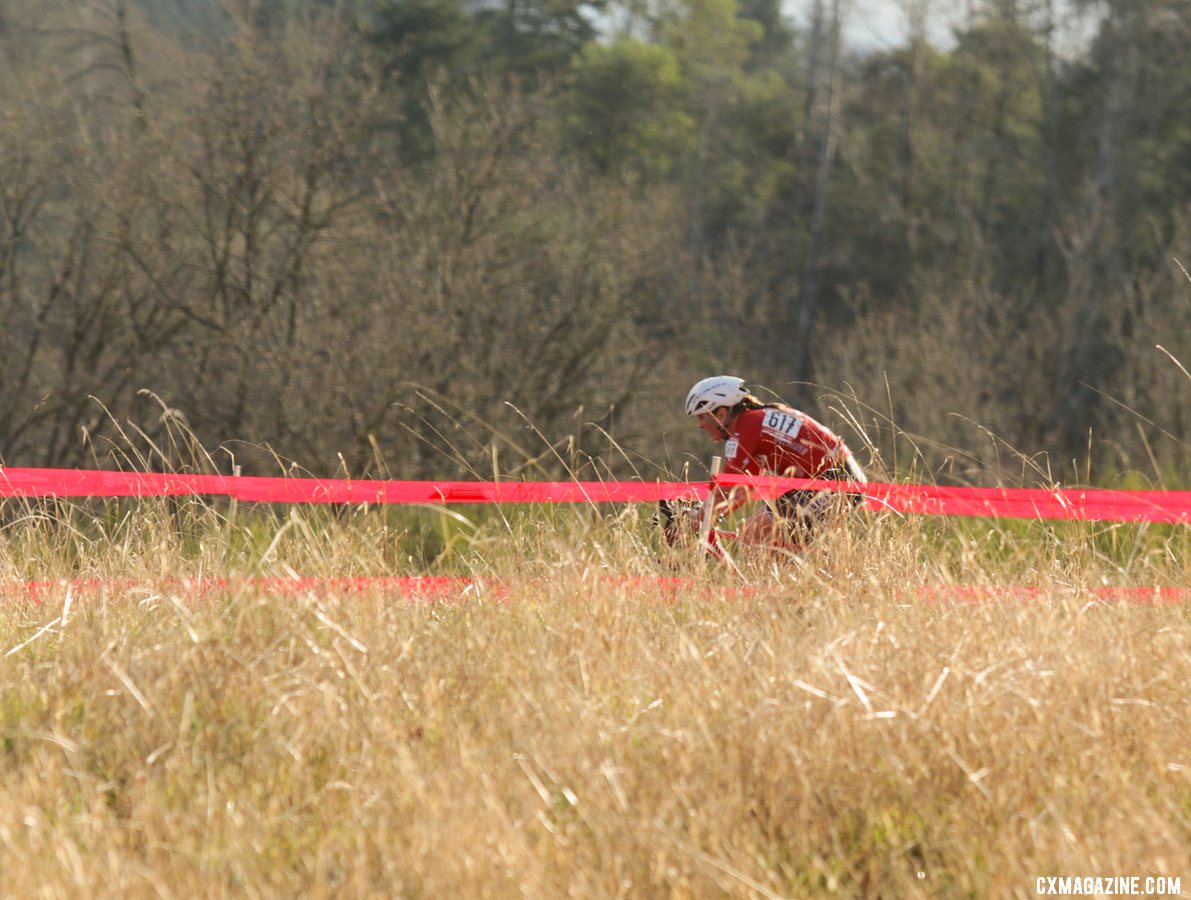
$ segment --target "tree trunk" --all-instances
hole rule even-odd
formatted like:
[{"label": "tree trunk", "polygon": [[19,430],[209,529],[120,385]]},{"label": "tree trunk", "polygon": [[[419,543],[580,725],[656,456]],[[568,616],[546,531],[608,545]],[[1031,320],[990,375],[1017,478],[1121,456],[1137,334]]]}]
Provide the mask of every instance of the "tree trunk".
[{"label": "tree trunk", "polygon": [[821,137],[809,242],[804,277],[799,299],[796,346],[793,364],[793,375],[796,380],[803,381],[809,380],[813,367],[812,344],[819,270],[824,228],[827,211],[831,168],[834,159],[841,86],[840,46],[841,30],[841,0],[833,0],[827,80],[827,91]]}]

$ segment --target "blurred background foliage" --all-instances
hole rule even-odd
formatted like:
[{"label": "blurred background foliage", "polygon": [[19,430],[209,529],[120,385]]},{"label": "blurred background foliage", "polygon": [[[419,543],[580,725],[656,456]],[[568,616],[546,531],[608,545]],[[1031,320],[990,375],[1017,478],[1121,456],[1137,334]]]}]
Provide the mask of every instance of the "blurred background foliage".
[{"label": "blurred background foliage", "polygon": [[[843,0],[811,0],[798,28],[775,0],[135,0],[8,0],[0,9],[0,385],[0,463],[15,466],[111,464],[113,454],[135,452],[140,465],[398,477],[666,475],[713,452],[680,413],[686,387],[707,373],[735,372],[838,427],[877,473],[980,482],[1113,481],[1122,473],[1174,487],[1190,475],[1191,283],[1178,261],[1191,262],[1191,25],[1182,0],[972,0],[949,42],[937,41],[928,5],[907,3],[907,40],[880,50],[847,46]],[[163,438],[181,424],[195,446]]]}]

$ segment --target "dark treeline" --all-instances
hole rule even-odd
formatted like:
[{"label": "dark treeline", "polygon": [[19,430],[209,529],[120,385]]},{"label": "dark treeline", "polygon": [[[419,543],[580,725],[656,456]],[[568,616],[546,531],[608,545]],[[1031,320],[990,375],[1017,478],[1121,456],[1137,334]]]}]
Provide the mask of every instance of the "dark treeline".
[{"label": "dark treeline", "polygon": [[1191,342],[1191,243],[1191,23],[1182,0],[975,0],[945,49],[928,41],[930,21],[914,15],[903,46],[861,54],[843,44],[842,0],[809,0],[806,29],[795,29],[775,0],[357,0],[350,2],[150,0],[5,0],[0,6],[0,463],[17,466],[111,464],[112,453],[140,466],[204,465],[268,475],[292,461],[314,473],[452,478],[460,471],[538,476],[587,459],[583,474],[638,470],[650,477],[712,452],[680,414],[685,388],[702,375],[728,371],[748,377],[838,426],[876,471],[978,480],[1102,480],[1129,469],[1171,486],[1187,476]]}]

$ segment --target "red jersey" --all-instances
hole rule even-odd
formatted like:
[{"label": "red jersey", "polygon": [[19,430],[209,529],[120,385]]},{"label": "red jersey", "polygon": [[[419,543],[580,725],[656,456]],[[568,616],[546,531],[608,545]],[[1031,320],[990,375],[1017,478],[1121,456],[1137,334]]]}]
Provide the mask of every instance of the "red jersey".
[{"label": "red jersey", "polygon": [[785,406],[773,408],[749,409],[738,415],[724,447],[724,473],[729,474],[771,475],[805,478],[819,478],[834,470],[835,477],[851,478],[849,460],[851,455],[841,438],[825,426],[803,413]]}]

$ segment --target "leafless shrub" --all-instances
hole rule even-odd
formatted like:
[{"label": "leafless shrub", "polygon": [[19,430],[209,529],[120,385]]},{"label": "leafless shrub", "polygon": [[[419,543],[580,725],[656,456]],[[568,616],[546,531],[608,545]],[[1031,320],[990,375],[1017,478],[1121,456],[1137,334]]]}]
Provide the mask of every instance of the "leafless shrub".
[{"label": "leafless shrub", "polygon": [[[656,377],[664,274],[672,268],[675,231],[657,198],[639,199],[618,185],[590,185],[563,161],[543,112],[550,97],[511,86],[477,85],[469,98],[435,99],[431,116],[437,150],[434,160],[414,172],[382,162],[384,104],[395,102],[363,57],[332,27],[295,21],[278,41],[237,20],[224,44],[170,58],[177,80],[135,100],[123,128],[99,128],[112,114],[77,118],[89,138],[83,153],[65,153],[62,126],[41,126],[65,168],[50,165],[53,154],[30,149],[36,129],[10,131],[6,151],[14,160],[4,196],[10,284],[2,300],[17,313],[3,357],[19,390],[0,427],[4,455],[28,461],[62,462],[78,455],[80,430],[93,437],[111,422],[138,415],[136,391],[146,387],[186,414],[199,440],[210,448],[230,440],[267,445],[314,468],[362,469],[391,452],[405,471],[429,471],[448,455],[464,466],[489,457],[493,436],[538,428],[548,444],[569,441],[572,461],[585,440],[619,428],[618,411]],[[433,437],[442,399],[469,419],[470,441],[450,447]],[[541,439],[500,439],[516,464],[541,453]],[[46,236],[44,246],[17,253],[34,217]],[[55,93],[67,116],[77,98],[65,82]],[[418,400],[420,388],[440,401]],[[51,211],[44,198],[61,196]]]}]

